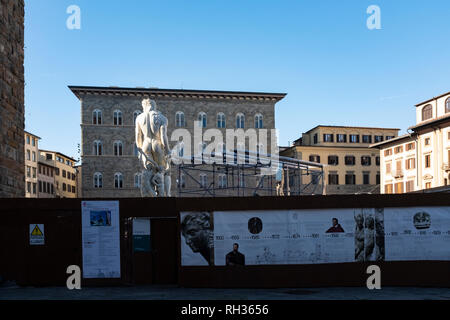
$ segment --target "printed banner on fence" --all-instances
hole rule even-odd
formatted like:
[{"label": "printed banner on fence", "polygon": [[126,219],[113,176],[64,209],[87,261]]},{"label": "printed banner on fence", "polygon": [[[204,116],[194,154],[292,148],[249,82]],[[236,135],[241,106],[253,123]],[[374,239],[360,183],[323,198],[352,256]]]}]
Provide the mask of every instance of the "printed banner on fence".
[{"label": "printed banner on fence", "polygon": [[181,264],[184,266],[206,266],[214,264],[214,238],[213,240],[214,232],[213,215],[209,212],[180,212],[181,246]]},{"label": "printed banner on fence", "polygon": [[326,211],[322,210],[284,211],[257,211],[235,212],[214,212],[215,231],[214,238],[214,251],[216,265],[226,265],[235,254],[236,246],[238,252],[245,256],[245,263],[249,265],[278,264],[300,264],[346,262],[353,262],[355,258],[352,248],[354,243],[353,229],[354,231],[353,210],[343,209]]},{"label": "printed banner on fence", "polygon": [[181,213],[182,244],[182,265],[215,265],[219,266],[237,264],[255,265],[337,263],[370,261],[433,260],[450,260],[450,207],[419,208],[343,209],[284,210],[185,213]]},{"label": "printed banner on fence", "polygon": [[415,208],[389,208],[385,209],[386,239],[386,260],[450,260],[450,207],[417,207]]},{"label": "printed banner on fence", "polygon": [[120,242],[119,201],[82,201],[82,231],[83,253],[83,278],[120,278]]}]

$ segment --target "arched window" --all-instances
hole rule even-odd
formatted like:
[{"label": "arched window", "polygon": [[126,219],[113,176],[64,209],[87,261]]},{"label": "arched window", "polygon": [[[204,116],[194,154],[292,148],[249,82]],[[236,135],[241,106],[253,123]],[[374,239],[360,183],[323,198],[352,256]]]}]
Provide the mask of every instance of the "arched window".
[{"label": "arched window", "polygon": [[102,123],[102,112],[99,110],[97,109],[93,111],[92,118],[92,124],[97,125],[101,125]]},{"label": "arched window", "polygon": [[225,128],[226,124],[226,120],[225,115],[224,113],[218,113],[217,116],[217,127],[220,128]]},{"label": "arched window", "polygon": [[98,172],[97,171],[94,175],[94,188],[102,188],[103,184],[103,181],[102,174]]},{"label": "arched window", "polygon": [[122,189],[123,187],[123,177],[122,173],[115,173],[114,178],[114,187],[117,189]]},{"label": "arched window", "polygon": [[202,112],[201,111],[198,115],[199,126],[203,128],[206,128],[207,124],[207,117],[206,113]]},{"label": "arched window", "polygon": [[256,116],[255,114],[255,128],[259,129],[263,128],[263,116],[261,114],[257,114]]},{"label": "arched window", "polygon": [[432,105],[430,104],[423,107],[422,112],[422,121],[424,121],[432,118],[433,114],[432,113]]},{"label": "arched window", "polygon": [[135,188],[139,188],[141,187],[141,183],[142,177],[141,173],[136,173],[134,177],[134,184]]},{"label": "arched window", "polygon": [[123,122],[122,119],[122,112],[119,110],[115,110],[113,114],[114,121],[113,121],[115,126],[116,125],[121,126]]},{"label": "arched window", "polygon": [[113,149],[114,147],[114,155],[117,156],[122,156],[123,154],[123,145],[121,141],[115,141],[114,144]]},{"label": "arched window", "polygon": [[183,112],[180,111],[176,113],[176,127],[185,127],[185,116]]},{"label": "arched window", "polygon": [[134,126],[136,124],[136,120],[139,115],[139,114],[143,113],[141,111],[137,110],[135,112],[134,110],[133,117],[133,122]]},{"label": "arched window", "polygon": [[98,156],[102,155],[102,142],[98,140],[95,140],[94,143],[93,148],[94,146],[94,155]]},{"label": "arched window", "polygon": [[245,126],[245,117],[242,113],[238,113],[236,117],[236,126],[239,130],[239,128],[243,129]]},{"label": "arched window", "polygon": [[450,97],[448,98],[447,99],[445,105],[445,113],[450,113]]}]

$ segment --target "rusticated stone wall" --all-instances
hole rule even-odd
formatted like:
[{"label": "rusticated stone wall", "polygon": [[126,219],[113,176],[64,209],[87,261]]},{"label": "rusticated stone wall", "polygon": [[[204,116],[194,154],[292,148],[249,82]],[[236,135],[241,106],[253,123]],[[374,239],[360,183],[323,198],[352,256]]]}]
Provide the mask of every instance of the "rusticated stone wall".
[{"label": "rusticated stone wall", "polygon": [[24,180],[24,0],[0,0],[0,197],[24,197],[25,193]]}]

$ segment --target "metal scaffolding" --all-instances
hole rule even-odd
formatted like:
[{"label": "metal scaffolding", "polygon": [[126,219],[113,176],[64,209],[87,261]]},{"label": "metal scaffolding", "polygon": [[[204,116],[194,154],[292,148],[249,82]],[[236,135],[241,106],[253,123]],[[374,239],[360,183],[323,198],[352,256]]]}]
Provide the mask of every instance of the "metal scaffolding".
[{"label": "metal scaffolding", "polygon": [[[216,155],[198,154],[189,158],[177,157],[177,184],[178,196],[207,196],[211,197],[228,196],[286,196],[303,195],[324,194],[324,170],[321,164],[286,157],[255,153],[245,150],[235,150]],[[202,175],[208,176],[207,183],[198,177]],[[222,180],[217,179],[221,176]]]}]

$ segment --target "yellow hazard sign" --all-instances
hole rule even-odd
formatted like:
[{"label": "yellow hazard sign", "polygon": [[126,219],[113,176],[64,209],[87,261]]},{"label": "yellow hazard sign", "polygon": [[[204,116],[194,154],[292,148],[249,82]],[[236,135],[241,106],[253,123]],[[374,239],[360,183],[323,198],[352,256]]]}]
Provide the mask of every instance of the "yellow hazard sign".
[{"label": "yellow hazard sign", "polygon": [[44,245],[45,243],[44,228],[44,224],[30,224],[30,238],[30,245]]},{"label": "yellow hazard sign", "polygon": [[41,230],[40,230],[38,225],[36,225],[31,234],[31,235],[36,236],[42,236],[43,234]]}]

